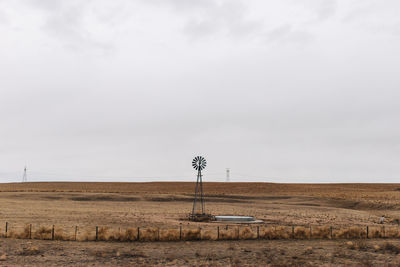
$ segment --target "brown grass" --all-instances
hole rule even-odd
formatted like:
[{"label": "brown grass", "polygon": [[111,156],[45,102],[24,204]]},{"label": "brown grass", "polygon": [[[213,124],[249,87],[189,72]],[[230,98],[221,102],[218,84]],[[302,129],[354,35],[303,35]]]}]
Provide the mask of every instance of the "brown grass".
[{"label": "brown grass", "polygon": [[363,240],[358,240],[356,241],[349,241],[345,243],[345,244],[348,249],[357,250],[365,250],[369,249],[369,247],[367,243]]},{"label": "brown grass", "polygon": [[[180,229],[175,229],[145,228],[140,228],[140,239],[138,240],[138,228],[116,229],[111,229],[108,227],[98,227],[98,241],[144,241],[150,242],[159,241],[180,241]],[[297,226],[293,228],[290,226],[268,226],[266,227],[259,227],[259,238],[271,240],[276,239],[331,239],[331,231],[329,226],[313,226],[310,233],[310,227]],[[248,240],[257,239],[257,227],[243,226],[226,227],[220,227],[219,236],[219,240],[235,240],[239,239]],[[208,228],[202,229],[199,228],[195,229],[182,229],[182,240],[218,240],[217,228]],[[348,228],[333,228],[332,235],[333,239],[366,239],[366,227],[353,226]],[[396,238],[400,237],[400,233],[397,228],[370,227],[368,238],[380,238],[385,237]],[[36,230],[33,229],[31,235],[32,239],[50,240],[52,237],[52,227],[42,226]],[[75,240],[74,234],[69,233],[60,227],[55,227],[54,240],[70,241]],[[8,232],[8,237],[16,239],[26,239],[30,238],[30,226],[26,225],[20,233],[14,229]],[[88,229],[82,234],[77,233],[77,241],[92,241],[96,240],[95,229]]]},{"label": "brown grass", "polygon": [[305,239],[309,238],[309,231],[307,231],[307,229],[303,227],[295,227],[294,232],[294,238],[297,239]]},{"label": "brown grass", "polygon": [[400,237],[400,233],[399,230],[400,230],[397,226],[396,228],[389,228],[385,229],[385,236],[391,238],[398,238]]},{"label": "brown grass", "polygon": [[217,234],[215,230],[214,231],[212,230],[204,230],[206,231],[202,231],[201,235],[201,239],[204,240],[217,240]]},{"label": "brown grass", "polygon": [[339,231],[335,232],[335,237],[338,238],[352,239],[357,238],[366,238],[366,230],[362,228],[358,227],[351,227],[347,229],[340,229]]},{"label": "brown grass", "polygon": [[36,255],[41,253],[41,252],[38,247],[34,246],[32,246],[28,248],[22,248],[24,249],[20,250],[19,255],[29,256],[30,255]]},{"label": "brown grass", "polygon": [[160,230],[160,240],[163,241],[176,241],[180,239],[180,234],[179,230],[171,229],[167,229],[169,230]]},{"label": "brown grass", "polygon": [[[289,234],[289,229],[288,227],[280,226],[273,226],[271,227],[264,228],[261,230],[260,228],[260,238],[265,239],[289,239],[291,236],[290,232]],[[304,229],[302,228],[296,227],[295,232],[295,237],[299,230],[300,229]]]},{"label": "brown grass", "polygon": [[137,236],[138,231],[137,228],[128,228],[125,233],[124,239],[128,241],[133,241],[138,240],[138,234]]},{"label": "brown grass", "polygon": [[244,228],[240,228],[240,238],[243,239],[255,239],[257,238],[257,234],[255,230],[254,232],[253,229],[249,227],[242,227]]},{"label": "brown grass", "polygon": [[26,239],[30,237],[30,226],[28,225],[26,225],[23,230],[22,232],[18,232],[14,230],[11,230],[8,235],[8,237],[12,238],[21,239]]},{"label": "brown grass", "polygon": [[52,229],[53,228],[49,227],[41,226],[38,230],[33,233],[32,236],[35,239],[42,239],[40,240],[46,239],[50,240],[52,236],[51,237]]},{"label": "brown grass", "polygon": [[201,238],[201,230],[199,229],[189,229],[187,230],[183,230],[183,239],[186,240],[200,240]]},{"label": "brown grass", "polygon": [[159,239],[159,229],[157,228],[148,228],[144,229],[141,229],[140,232],[140,241],[158,241]]},{"label": "brown grass", "polygon": [[224,228],[220,228],[220,237],[218,237],[222,240],[233,240],[238,238],[237,235],[237,228],[232,227],[230,228],[226,227],[224,230]]},{"label": "brown grass", "polygon": [[326,239],[330,238],[330,227],[326,226],[322,226],[324,227],[313,227],[312,230],[312,238],[315,239]]},{"label": "brown grass", "polygon": [[400,246],[389,242],[385,242],[385,243],[382,248],[382,251],[383,249],[385,253],[386,251],[391,253],[398,254],[400,253]]}]

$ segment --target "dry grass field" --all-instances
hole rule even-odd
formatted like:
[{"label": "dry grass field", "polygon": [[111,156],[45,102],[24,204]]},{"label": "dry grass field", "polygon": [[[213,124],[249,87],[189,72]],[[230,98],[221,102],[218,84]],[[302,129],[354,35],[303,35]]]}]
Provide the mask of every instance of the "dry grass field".
[{"label": "dry grass field", "polygon": [[[348,244],[340,238],[365,238],[365,227],[370,226],[369,237],[399,237],[400,184],[283,184],[261,183],[205,183],[204,187],[207,197],[206,209],[214,215],[250,215],[262,220],[259,233],[262,238],[273,239],[283,236],[308,239],[310,225],[314,238],[329,238],[331,226],[335,240],[238,241],[200,242],[162,242],[150,243],[80,242],[1,239],[1,252],[6,263],[20,265],[27,259],[42,266],[39,255],[48,254],[42,247],[49,247],[59,253],[71,257],[71,265],[77,265],[81,256],[82,265],[107,265],[120,263],[188,265],[242,265],[247,262],[258,265],[307,264],[315,265],[328,264],[377,264],[400,261],[397,257],[397,240],[391,241],[394,248],[378,239],[362,243],[357,239],[354,244]],[[8,222],[8,237],[29,237],[28,225],[32,224],[32,238],[51,239],[51,226],[55,224],[55,239],[72,239],[77,228],[77,240],[92,240],[98,225],[100,240],[135,240],[138,226],[142,229],[142,240],[167,239],[180,234],[178,228],[182,227],[184,237],[197,234],[198,227],[202,228],[202,237],[215,240],[217,226],[221,228],[220,237],[227,239],[235,237],[237,225],[228,225],[214,222],[206,223],[189,222],[186,218],[192,207],[194,183],[66,183],[30,183],[0,184],[0,237],[5,235],[5,222]],[[255,238],[255,225],[240,225],[240,235]],[[381,215],[387,216],[383,235],[381,225],[377,224]],[[348,257],[355,252],[361,257],[352,260]],[[9,251],[10,246],[20,247],[13,252]],[[46,263],[50,266],[53,262],[51,256]],[[15,253],[19,249],[25,249],[22,253]],[[31,252],[32,246],[39,251]],[[187,254],[182,260],[181,253]],[[83,246],[85,251],[78,252]]]}]

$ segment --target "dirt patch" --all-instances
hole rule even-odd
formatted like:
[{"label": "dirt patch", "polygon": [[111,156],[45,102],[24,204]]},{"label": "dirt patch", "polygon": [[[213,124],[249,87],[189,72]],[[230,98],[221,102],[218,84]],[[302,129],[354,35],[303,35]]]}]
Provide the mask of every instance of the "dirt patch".
[{"label": "dirt patch", "polygon": [[307,206],[316,207],[320,207],[321,205],[322,204],[312,203],[290,203],[290,205],[294,205]]},{"label": "dirt patch", "polygon": [[[206,194],[205,196],[208,198],[234,199],[241,200],[281,200],[290,199],[293,197],[291,196],[258,196],[238,195],[230,195],[212,194]],[[191,197],[194,197],[194,194],[184,194]]]},{"label": "dirt patch", "polygon": [[349,200],[333,199],[335,200],[330,200],[326,203],[329,205],[340,208],[356,210],[399,210],[400,208],[399,206],[394,204],[376,203],[365,201],[355,201]]},{"label": "dirt patch", "polygon": [[54,200],[58,200],[63,199],[63,197],[53,196],[44,196],[41,198],[45,199]]},{"label": "dirt patch", "polygon": [[[193,198],[172,197],[171,197],[149,197],[147,198],[144,199],[148,201],[159,202],[193,202]],[[205,201],[208,203],[246,203],[247,201],[240,200],[236,199],[232,199],[216,198],[205,197]]]},{"label": "dirt patch", "polygon": [[92,195],[88,195],[86,196],[82,196],[70,197],[69,199],[73,201],[100,201],[119,202],[133,202],[138,201],[141,199],[137,197],[128,197],[112,195],[96,195],[90,196]]}]

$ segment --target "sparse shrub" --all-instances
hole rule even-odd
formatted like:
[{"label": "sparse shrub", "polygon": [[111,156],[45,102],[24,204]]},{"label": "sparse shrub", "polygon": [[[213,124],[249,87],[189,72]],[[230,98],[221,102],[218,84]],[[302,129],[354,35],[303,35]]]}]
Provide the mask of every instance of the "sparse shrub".
[{"label": "sparse shrub", "polygon": [[34,239],[39,239],[43,240],[47,239],[51,239],[52,235],[51,237],[52,232],[52,228],[50,227],[41,226],[38,230],[33,233],[35,234],[32,234]]},{"label": "sparse shrub", "polygon": [[231,228],[227,229],[220,229],[219,239],[224,240],[230,240],[237,239],[237,232],[236,228]]},{"label": "sparse shrub", "polygon": [[347,248],[349,249],[356,250],[367,250],[369,248],[366,242],[362,240],[358,240],[360,241],[349,241],[345,243]]},{"label": "sparse shrub", "polygon": [[183,231],[183,236],[184,240],[200,240],[201,236],[200,233],[200,229],[189,229],[191,230],[187,230]]},{"label": "sparse shrub", "polygon": [[319,238],[323,239],[326,238],[330,238],[330,227],[317,227],[312,229],[312,238]]},{"label": "sparse shrub", "polygon": [[120,228],[117,232],[116,230],[112,231],[111,232],[108,228],[108,233],[107,237],[108,239],[106,240],[111,241],[125,241],[121,239],[123,235],[121,233]]},{"label": "sparse shrub", "polygon": [[[264,228],[263,231],[260,232],[260,238],[267,239],[286,239],[290,238],[290,235],[286,228],[281,226],[277,226],[279,227],[272,227]],[[295,232],[296,234],[296,231]]]},{"label": "sparse shrub", "polygon": [[216,240],[217,238],[216,233],[214,233],[214,232],[210,230],[207,230],[203,232],[202,233],[201,239],[204,240]]},{"label": "sparse shrub", "polygon": [[65,232],[63,228],[57,227],[56,229],[55,227],[54,239],[57,240],[62,240],[66,241],[71,239],[67,237],[69,236],[65,233]]},{"label": "sparse shrub", "polygon": [[400,252],[400,248],[399,246],[389,242],[385,242],[385,243],[382,248],[385,252],[390,252],[395,254],[399,254]]},{"label": "sparse shrub", "polygon": [[369,238],[379,238],[384,237],[383,232],[381,227],[370,227],[369,230]]},{"label": "sparse shrub", "polygon": [[355,249],[355,246],[353,242],[352,241],[348,241],[347,243],[346,241],[346,245],[348,249]]},{"label": "sparse shrub", "polygon": [[304,252],[305,255],[308,255],[313,253],[313,248],[311,247],[307,247]]},{"label": "sparse shrub", "polygon": [[85,241],[94,241],[95,239],[95,232],[93,231],[87,230],[84,235],[82,240]]},{"label": "sparse shrub", "polygon": [[102,227],[98,228],[98,240],[101,241],[108,241],[110,239],[109,228],[107,227]]},{"label": "sparse shrub", "polygon": [[156,228],[147,228],[143,230],[141,230],[140,235],[140,240],[145,241],[154,241],[158,240],[158,229]]},{"label": "sparse shrub", "polygon": [[22,232],[17,232],[12,230],[8,232],[8,237],[12,238],[21,239],[26,239],[30,237],[30,226],[28,225],[26,225],[23,230]]},{"label": "sparse shrub", "polygon": [[294,232],[294,238],[299,239],[307,239],[309,236],[309,232],[308,234],[306,228],[302,227],[295,227]]},{"label": "sparse shrub", "polygon": [[160,230],[160,240],[165,241],[175,241],[179,240],[180,236],[179,234],[179,230],[171,229],[167,229],[169,230]]},{"label": "sparse shrub", "polygon": [[397,226],[396,228],[392,228],[386,229],[386,237],[393,238],[399,238],[400,236],[400,231],[399,233]]},{"label": "sparse shrub", "polygon": [[35,246],[32,246],[28,248],[23,248],[19,253],[19,255],[25,255],[23,256],[32,255],[36,255],[40,253],[40,252],[39,248]]},{"label": "sparse shrub", "polygon": [[359,227],[351,227],[347,229],[342,229],[334,235],[338,238],[345,238],[349,239],[356,238],[364,238],[366,237],[366,233],[365,230]]},{"label": "sparse shrub", "polygon": [[138,236],[137,235],[137,228],[129,228],[125,230],[127,231],[126,232],[125,235],[124,240],[131,241],[137,240]]},{"label": "sparse shrub", "polygon": [[367,250],[369,247],[367,243],[363,240],[357,240],[359,241],[355,241],[355,245],[358,250]]},{"label": "sparse shrub", "polygon": [[379,251],[381,249],[379,245],[374,245],[373,248],[375,252]]},{"label": "sparse shrub", "polygon": [[240,238],[243,239],[255,239],[256,237],[256,233],[254,233],[250,227],[245,227],[240,229]]}]

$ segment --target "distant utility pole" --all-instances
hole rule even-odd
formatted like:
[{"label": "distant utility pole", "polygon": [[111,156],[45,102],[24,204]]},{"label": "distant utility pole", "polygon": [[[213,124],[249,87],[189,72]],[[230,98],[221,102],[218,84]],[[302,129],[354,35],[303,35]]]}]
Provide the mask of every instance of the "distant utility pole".
[{"label": "distant utility pole", "polygon": [[226,182],[230,182],[230,170],[228,167],[226,170]]},{"label": "distant utility pole", "polygon": [[22,182],[27,182],[27,168],[25,164],[23,178],[22,177]]}]

